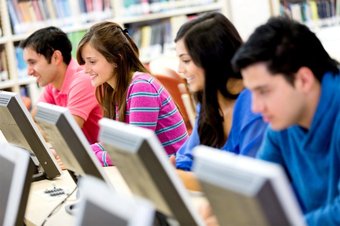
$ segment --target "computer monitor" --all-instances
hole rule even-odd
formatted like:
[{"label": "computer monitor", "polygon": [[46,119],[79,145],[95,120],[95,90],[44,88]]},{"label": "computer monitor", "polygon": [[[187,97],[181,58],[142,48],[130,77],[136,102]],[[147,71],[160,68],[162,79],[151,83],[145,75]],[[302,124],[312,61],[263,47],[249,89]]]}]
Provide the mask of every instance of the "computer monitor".
[{"label": "computer monitor", "polygon": [[154,221],[155,213],[153,205],[147,200],[120,194],[113,190],[104,183],[96,178],[89,176],[81,177],[79,185],[80,197],[79,210],[76,215],[76,225],[81,226],[106,225],[125,226],[152,226]]},{"label": "computer monitor", "polygon": [[285,225],[304,226],[305,224],[300,208],[284,172],[280,165],[245,156],[237,155],[228,152],[224,152],[210,147],[203,146],[199,146],[194,149],[194,158],[193,171],[196,175],[209,202],[220,226],[235,225],[241,226],[258,225],[264,226],[277,225]]},{"label": "computer monitor", "polygon": [[38,165],[37,171],[36,175],[41,174],[41,178],[37,176],[36,180],[45,178],[52,179],[60,175],[61,173],[54,157],[50,152],[48,147],[34,121],[33,120],[31,115],[23,103],[19,95],[12,92],[0,91],[0,130],[7,142],[11,143],[11,144],[30,151],[34,162]]},{"label": "computer monitor", "polygon": [[[101,166],[99,161],[91,148],[91,147],[82,131],[70,112],[67,108],[46,103],[37,103],[37,112],[35,119],[46,135],[49,141],[60,157],[66,168],[78,175],[86,175],[86,174],[94,176],[110,184],[111,184]],[[76,183],[77,178],[74,178]]]},{"label": "computer monitor", "polygon": [[132,192],[134,194],[152,201],[158,211],[166,215],[173,224],[176,220],[180,225],[203,225],[202,221],[190,204],[190,199],[189,194],[180,180],[169,160],[167,157],[164,149],[153,131],[147,129],[104,118],[99,121],[100,128],[99,139],[115,164]]},{"label": "computer monitor", "polygon": [[26,151],[17,147],[15,147],[7,143],[0,143],[0,225],[9,225],[20,226],[24,225],[24,217],[30,186],[31,181],[34,170],[34,165],[30,158],[30,154]]}]

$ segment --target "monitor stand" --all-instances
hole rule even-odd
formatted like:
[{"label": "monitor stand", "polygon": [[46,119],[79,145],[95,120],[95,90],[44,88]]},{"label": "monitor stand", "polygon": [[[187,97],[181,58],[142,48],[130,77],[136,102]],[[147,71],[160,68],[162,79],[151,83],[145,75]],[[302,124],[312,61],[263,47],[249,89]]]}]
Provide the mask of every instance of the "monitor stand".
[{"label": "monitor stand", "polygon": [[32,182],[34,182],[42,180],[47,179],[45,174],[42,170],[40,166],[39,162],[34,154],[30,152],[31,162],[32,160],[33,164],[35,167],[34,173],[32,177]]}]

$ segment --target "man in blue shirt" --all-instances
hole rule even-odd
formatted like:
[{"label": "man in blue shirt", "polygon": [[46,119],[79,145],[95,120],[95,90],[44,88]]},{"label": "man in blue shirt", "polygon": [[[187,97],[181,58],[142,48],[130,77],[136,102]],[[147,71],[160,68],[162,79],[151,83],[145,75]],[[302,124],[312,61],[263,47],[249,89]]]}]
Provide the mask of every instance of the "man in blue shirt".
[{"label": "man in blue shirt", "polygon": [[271,19],[265,24],[257,28],[247,41],[239,50],[233,58],[233,66],[242,73],[245,86],[252,91],[252,111],[262,114],[264,120],[270,124],[261,147],[256,157],[281,164],[285,170],[290,180],[305,217],[306,223],[311,226],[318,225],[340,225],[340,89],[340,80],[338,63],[329,56],[314,33],[305,26],[287,18],[276,17]]}]

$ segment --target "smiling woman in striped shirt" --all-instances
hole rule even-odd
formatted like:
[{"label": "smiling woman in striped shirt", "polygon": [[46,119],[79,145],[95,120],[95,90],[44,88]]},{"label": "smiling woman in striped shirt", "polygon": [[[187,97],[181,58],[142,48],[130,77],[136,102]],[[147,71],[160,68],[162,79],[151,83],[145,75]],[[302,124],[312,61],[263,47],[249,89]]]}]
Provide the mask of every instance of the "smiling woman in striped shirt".
[{"label": "smiling woman in striped shirt", "polygon": [[[86,73],[91,77],[92,84],[96,87],[96,93],[97,99],[101,106],[105,117],[117,120],[134,125],[150,129],[154,131],[168,155],[174,154],[186,140],[188,136],[186,128],[183,119],[174,102],[165,88],[149,74],[147,70],[140,61],[138,55],[138,48],[128,34],[127,31],[114,22],[102,22],[92,26],[79,43],[77,54],[77,59],[80,65],[84,65]],[[92,147],[100,161],[104,166],[113,164],[100,144],[94,144]]]}]

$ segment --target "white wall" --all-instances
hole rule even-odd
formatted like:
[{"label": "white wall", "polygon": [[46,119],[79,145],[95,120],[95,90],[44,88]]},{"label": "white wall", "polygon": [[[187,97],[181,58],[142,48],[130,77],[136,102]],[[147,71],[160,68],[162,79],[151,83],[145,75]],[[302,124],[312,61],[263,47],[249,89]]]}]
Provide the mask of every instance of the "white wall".
[{"label": "white wall", "polygon": [[315,31],[318,37],[321,41],[324,47],[331,57],[335,59],[340,62],[340,25],[335,25],[337,26],[323,27],[316,30]]},{"label": "white wall", "polygon": [[226,0],[229,2],[228,11],[228,17],[233,23],[238,30],[242,38],[246,40],[256,27],[266,22],[271,15],[272,15],[271,8],[270,0]]}]

